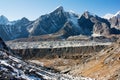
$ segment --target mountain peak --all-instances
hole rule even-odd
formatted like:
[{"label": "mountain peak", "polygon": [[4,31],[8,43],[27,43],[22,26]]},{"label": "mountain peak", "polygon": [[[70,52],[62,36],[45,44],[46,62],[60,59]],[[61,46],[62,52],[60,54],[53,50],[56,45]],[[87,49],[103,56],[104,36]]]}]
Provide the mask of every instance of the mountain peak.
[{"label": "mountain peak", "polygon": [[120,11],[119,11],[113,16],[119,17],[120,19]]},{"label": "mountain peak", "polygon": [[1,15],[0,18],[2,19],[6,19],[9,20],[3,15]]},{"label": "mountain peak", "polygon": [[0,18],[0,24],[6,24],[10,21],[3,15],[1,15]]},{"label": "mountain peak", "polygon": [[20,20],[25,21],[30,21],[25,17],[24,17]]},{"label": "mountain peak", "polygon": [[63,6],[59,6],[55,9],[58,10],[63,10]]},{"label": "mountain peak", "polygon": [[64,11],[64,8],[62,6],[58,6],[53,12],[60,12]]},{"label": "mountain peak", "polygon": [[111,14],[109,13],[102,17],[109,20],[110,18],[115,17],[120,18],[120,11],[119,11],[115,14]]},{"label": "mountain peak", "polygon": [[90,12],[86,10],[83,14],[83,16],[86,16],[84,17],[89,18],[91,16],[95,16],[95,14],[91,13]]}]

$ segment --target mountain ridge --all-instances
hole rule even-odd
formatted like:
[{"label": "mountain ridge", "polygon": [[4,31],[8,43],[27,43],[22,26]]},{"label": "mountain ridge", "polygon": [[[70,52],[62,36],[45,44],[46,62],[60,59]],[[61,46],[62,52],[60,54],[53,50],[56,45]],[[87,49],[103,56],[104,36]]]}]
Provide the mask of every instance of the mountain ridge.
[{"label": "mountain ridge", "polygon": [[[119,26],[119,22],[120,18],[118,17],[114,19],[109,20],[102,18],[87,11],[85,11],[80,17],[78,14],[70,12],[65,11],[63,7],[61,6],[59,7],[53,11],[51,13],[40,16],[40,17],[33,21],[31,21],[24,17],[19,20],[15,21],[10,21],[5,24],[0,24],[1,27],[0,27],[2,31],[1,32],[0,36],[5,40],[11,40],[21,38],[28,38],[34,36],[38,36],[45,35],[49,36],[49,34],[50,34],[57,37],[56,38],[66,39],[67,38],[71,36],[81,35],[94,36],[106,36],[114,33],[115,35],[116,29],[118,29],[120,29]],[[119,34],[120,32],[119,30],[118,30],[117,30]],[[5,34],[3,37],[2,34]],[[113,28],[115,29],[112,29]]]}]

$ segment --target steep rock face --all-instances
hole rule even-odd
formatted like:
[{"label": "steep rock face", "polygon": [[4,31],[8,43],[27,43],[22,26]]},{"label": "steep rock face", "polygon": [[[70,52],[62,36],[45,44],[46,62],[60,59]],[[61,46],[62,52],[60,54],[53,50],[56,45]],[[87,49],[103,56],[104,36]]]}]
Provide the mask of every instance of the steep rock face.
[{"label": "steep rock face", "polygon": [[28,37],[28,33],[29,34],[27,30],[27,26],[32,23],[27,19],[25,18],[20,19],[22,20],[15,21],[14,23],[10,22],[12,23],[8,22],[10,23],[6,24],[2,25],[4,24],[0,25],[0,34],[1,32],[0,36],[5,40],[9,40],[19,38],[23,38]]},{"label": "steep rock face", "polygon": [[105,19],[99,17],[95,15],[90,14],[87,10],[79,19],[79,21],[78,21],[80,26],[82,27],[84,33],[82,34],[86,35],[90,35],[94,34],[101,35],[107,35],[111,32],[109,31],[110,27],[110,23]]},{"label": "steep rock face", "polygon": [[93,36],[94,34],[103,35],[109,35],[110,34],[110,30],[109,26],[105,23],[103,23],[97,22],[99,23],[95,23],[93,27],[94,27],[93,30]]},{"label": "steep rock face", "polygon": [[19,19],[14,25],[15,27],[15,33],[13,33],[18,35],[14,37],[18,38],[21,38],[28,37],[29,33],[27,29],[28,25],[30,25],[32,22],[28,20],[28,19],[24,17],[24,19],[23,17],[20,21]]},{"label": "steep rock face", "polygon": [[75,25],[72,21],[69,21],[65,23],[65,24],[56,34],[60,35],[60,37],[64,38],[68,38],[70,36],[78,35],[82,32],[81,31],[80,27]]},{"label": "steep rock face", "polygon": [[[119,22],[119,18],[115,17],[114,17],[110,19],[110,21],[112,25],[112,27],[114,27],[120,25],[118,24]],[[116,28],[117,28],[118,27],[116,27]]]},{"label": "steep rock face", "polygon": [[111,27],[114,28],[119,29],[120,31],[120,11],[118,11],[113,17],[109,19],[110,23],[111,23]]},{"label": "steep rock face", "polygon": [[120,30],[120,17],[115,16],[113,17],[109,20],[111,24],[111,27],[115,28]]},{"label": "steep rock face", "polygon": [[9,51],[8,48],[0,36],[0,49],[4,49],[8,51]]},{"label": "steep rock face", "polygon": [[[4,25],[0,25],[0,37],[1,37],[5,40],[10,40],[11,38],[10,34],[6,31],[6,26]],[[8,26],[7,25],[7,27],[8,27]]]},{"label": "steep rock face", "polygon": [[32,31],[31,31],[30,35],[34,35],[32,36],[36,35],[40,35],[54,33],[58,31],[65,23],[67,20],[68,15],[65,11],[64,13],[63,7],[60,7],[56,9],[56,10],[49,14],[45,15],[44,15],[39,18],[31,25],[32,27],[31,26]]},{"label": "steep rock face", "polygon": [[111,25],[111,33],[114,34],[120,34],[120,11],[119,11],[114,15],[112,16],[108,19]]}]

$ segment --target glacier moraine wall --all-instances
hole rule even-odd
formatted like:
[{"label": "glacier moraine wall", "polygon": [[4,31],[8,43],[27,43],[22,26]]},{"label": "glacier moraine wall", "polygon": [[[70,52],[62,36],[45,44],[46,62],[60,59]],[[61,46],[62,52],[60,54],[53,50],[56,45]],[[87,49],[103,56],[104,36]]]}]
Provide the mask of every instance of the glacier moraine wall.
[{"label": "glacier moraine wall", "polygon": [[21,56],[25,59],[44,58],[60,58],[75,59],[84,57],[88,58],[86,57],[90,57],[94,55],[93,53],[97,53],[96,54],[107,46],[111,44],[112,43],[103,43],[93,42],[89,42],[73,41],[54,41],[56,42],[52,41],[47,42],[41,41],[43,42],[9,42],[5,43],[15,52],[13,53],[16,53]]}]

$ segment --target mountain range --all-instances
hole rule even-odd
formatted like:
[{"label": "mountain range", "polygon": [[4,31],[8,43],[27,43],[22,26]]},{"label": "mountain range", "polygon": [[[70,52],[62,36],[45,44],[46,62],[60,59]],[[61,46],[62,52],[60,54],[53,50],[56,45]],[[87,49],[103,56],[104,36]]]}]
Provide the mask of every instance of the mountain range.
[{"label": "mountain range", "polygon": [[5,16],[1,15],[0,18],[0,36],[5,40],[11,40],[21,38],[28,38],[34,36],[40,37],[43,36],[47,38],[53,37],[53,38],[65,39],[71,36],[81,35],[90,36],[107,36],[111,34],[120,34],[120,11],[116,13],[116,14],[109,18],[104,16],[104,18],[98,16],[91,13],[87,11],[86,11],[81,15],[72,12],[68,12],[64,10],[62,6],[59,7],[53,11],[51,13],[40,16],[40,17],[33,21],[31,21],[26,18],[25,17],[19,20],[13,21],[9,21]]}]

